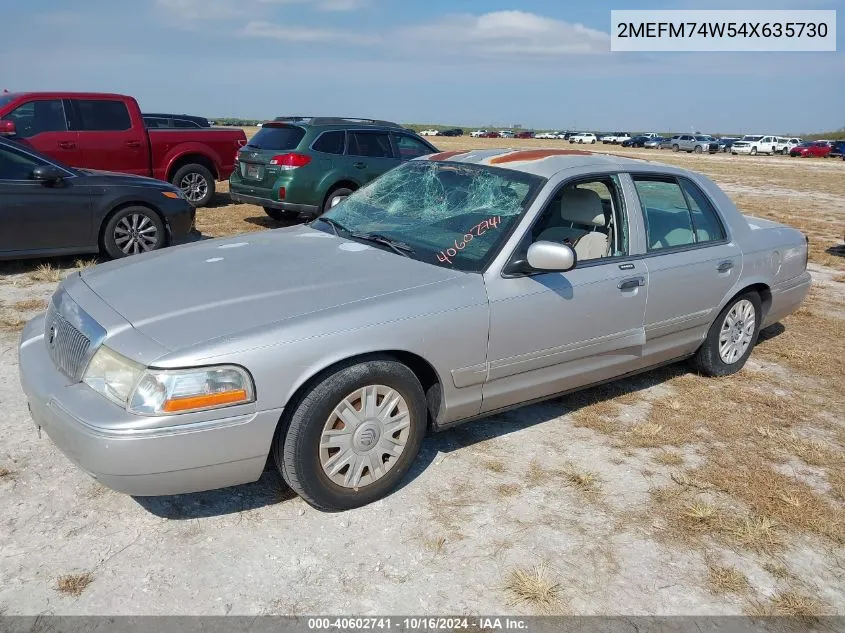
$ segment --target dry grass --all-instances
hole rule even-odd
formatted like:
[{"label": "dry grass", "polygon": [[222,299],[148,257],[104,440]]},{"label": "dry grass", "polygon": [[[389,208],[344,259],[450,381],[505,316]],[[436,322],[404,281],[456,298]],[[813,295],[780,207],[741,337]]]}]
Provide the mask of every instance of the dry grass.
[{"label": "dry grass", "polygon": [[820,615],[824,615],[825,610],[819,601],[811,597],[792,591],[785,591],[775,595],[771,601],[772,615],[809,618]]},{"label": "dry grass", "polygon": [[785,580],[793,577],[786,566],[780,563],[767,562],[762,565],[763,569],[773,577],[779,580]]},{"label": "dry grass", "polygon": [[57,283],[61,281],[64,277],[64,271],[60,268],[55,267],[50,263],[44,263],[46,264],[41,264],[33,271],[29,273],[30,279],[36,282]]},{"label": "dry grass", "polygon": [[518,494],[522,489],[520,485],[514,484],[501,484],[496,487],[497,495],[502,498],[512,497]]},{"label": "dry grass", "polygon": [[14,476],[14,472],[8,468],[0,466],[0,480],[8,479],[12,479]]},{"label": "dry grass", "polygon": [[423,545],[436,556],[444,553],[447,540],[445,536],[429,537],[427,536],[422,539]]},{"label": "dry grass", "polygon": [[716,594],[733,593],[739,594],[744,593],[749,590],[749,583],[745,575],[735,568],[728,566],[712,565],[708,567],[709,577],[709,586],[711,591]]},{"label": "dry grass", "polygon": [[27,321],[27,319],[18,313],[13,312],[6,310],[0,311],[0,331],[15,332],[22,330]]},{"label": "dry grass", "polygon": [[584,492],[595,492],[598,487],[598,477],[596,473],[588,471],[583,471],[570,464],[563,469],[562,474],[570,485]]},{"label": "dry grass", "polygon": [[654,461],[662,465],[669,466],[681,466],[684,462],[684,458],[680,453],[673,451],[663,450],[653,457]]},{"label": "dry grass", "polygon": [[84,591],[93,581],[95,576],[90,572],[85,572],[80,574],[71,574],[62,576],[58,578],[56,587],[57,591],[63,594],[75,597],[80,596]]},{"label": "dry grass", "polygon": [[504,589],[512,595],[512,604],[527,604],[545,612],[552,610],[560,601],[560,584],[552,578],[547,566],[541,565],[530,570],[522,569],[516,569],[511,571],[504,585]]},{"label": "dry grass", "polygon": [[484,463],[484,467],[488,470],[495,473],[504,473],[506,470],[506,466],[505,462],[501,460],[496,459],[494,460],[489,460]]},{"label": "dry grass", "polygon": [[12,308],[18,311],[26,312],[47,310],[48,305],[48,301],[41,299],[37,299],[33,298],[16,302],[17,303],[12,304]]}]

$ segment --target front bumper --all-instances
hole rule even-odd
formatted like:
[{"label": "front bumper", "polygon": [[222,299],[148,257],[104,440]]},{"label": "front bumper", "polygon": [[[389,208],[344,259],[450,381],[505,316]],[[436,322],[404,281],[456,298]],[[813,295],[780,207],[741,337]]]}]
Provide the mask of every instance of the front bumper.
[{"label": "front bumper", "polygon": [[221,417],[178,425],[150,428],[150,418],[130,414],[98,394],[83,383],[75,383],[58,371],[48,354],[43,335],[44,315],[29,321],[23,332],[19,352],[20,379],[35,424],[43,429],[59,449],[72,461],[104,485],[117,491],[139,496],[179,494],[232,486],[257,480],[263,471],[281,410],[256,411],[237,415],[225,409],[215,412]]},{"label": "front bumper", "polygon": [[731,154],[750,154],[753,147],[747,146],[739,146],[741,147],[731,146]]}]

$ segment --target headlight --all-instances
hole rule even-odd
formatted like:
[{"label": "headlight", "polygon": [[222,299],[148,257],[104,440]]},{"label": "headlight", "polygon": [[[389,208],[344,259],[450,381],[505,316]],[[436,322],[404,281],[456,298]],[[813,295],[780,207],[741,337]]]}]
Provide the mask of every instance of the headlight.
[{"label": "headlight", "polygon": [[128,409],[134,413],[161,415],[188,412],[249,403],[254,400],[254,391],[251,379],[244,369],[234,366],[216,366],[181,370],[162,370],[150,369],[145,372],[133,393]]},{"label": "headlight", "polygon": [[149,415],[164,415],[190,412],[254,402],[254,389],[251,378],[244,368],[226,365],[175,370],[163,370],[146,368],[102,345],[89,364],[82,381],[96,391],[131,412]]},{"label": "headlight", "polygon": [[134,388],[144,371],[144,367],[117,353],[105,346],[101,346],[97,351],[88,366],[83,377],[83,381],[94,390],[118,404],[125,407]]}]

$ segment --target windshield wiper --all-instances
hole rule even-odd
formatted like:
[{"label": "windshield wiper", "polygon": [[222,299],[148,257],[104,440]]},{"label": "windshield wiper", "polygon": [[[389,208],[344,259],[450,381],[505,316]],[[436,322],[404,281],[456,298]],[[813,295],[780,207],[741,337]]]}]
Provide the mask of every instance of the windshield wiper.
[{"label": "windshield wiper", "polygon": [[350,237],[387,246],[392,249],[396,253],[405,257],[409,257],[415,251],[412,247],[405,243],[377,233],[361,233],[351,232]]},{"label": "windshield wiper", "polygon": [[324,217],[319,217],[314,221],[321,221],[329,225],[333,229],[335,236],[339,236],[339,232],[342,231],[346,233],[351,233],[348,229],[336,221],[330,218]]}]

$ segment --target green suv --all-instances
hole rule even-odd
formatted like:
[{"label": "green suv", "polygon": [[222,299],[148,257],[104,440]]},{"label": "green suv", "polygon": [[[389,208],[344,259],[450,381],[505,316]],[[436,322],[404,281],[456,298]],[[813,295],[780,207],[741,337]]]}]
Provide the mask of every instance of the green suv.
[{"label": "green suv", "polygon": [[293,220],[301,213],[318,216],[335,205],[355,190],[407,160],[439,151],[413,132],[395,123],[366,119],[311,117],[280,117],[263,126],[237,154],[234,171],[230,178],[230,196],[233,201],[260,205],[271,218],[278,220]]}]

